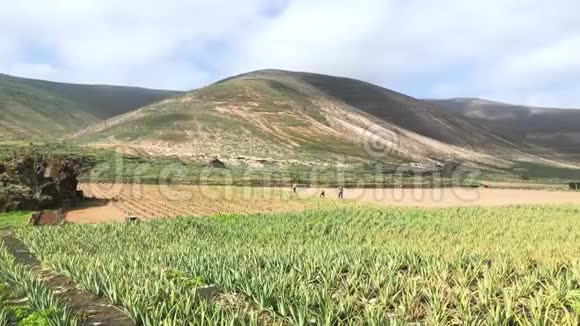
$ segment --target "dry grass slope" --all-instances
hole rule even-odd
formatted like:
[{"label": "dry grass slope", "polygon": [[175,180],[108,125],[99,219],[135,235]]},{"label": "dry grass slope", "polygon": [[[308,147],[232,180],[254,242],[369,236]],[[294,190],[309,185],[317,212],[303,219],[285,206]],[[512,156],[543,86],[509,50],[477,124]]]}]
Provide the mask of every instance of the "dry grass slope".
[{"label": "dry grass slope", "polygon": [[178,92],[154,90],[130,87],[68,84],[21,78],[0,74],[0,135],[3,140],[10,139],[19,140],[42,139],[53,139],[98,122],[154,102],[166,97],[178,94]]},{"label": "dry grass slope", "polygon": [[517,145],[456,114],[446,112],[434,105],[358,80],[314,74],[272,70],[264,70],[236,76],[174,98],[168,99],[111,120],[106,126],[102,124],[87,129],[75,135],[79,142],[106,147],[137,148],[151,154],[230,158],[243,157],[258,160],[268,160],[312,162],[362,161],[371,159],[394,162],[443,160],[451,158],[473,163],[507,167],[512,160],[549,161],[518,149]]}]

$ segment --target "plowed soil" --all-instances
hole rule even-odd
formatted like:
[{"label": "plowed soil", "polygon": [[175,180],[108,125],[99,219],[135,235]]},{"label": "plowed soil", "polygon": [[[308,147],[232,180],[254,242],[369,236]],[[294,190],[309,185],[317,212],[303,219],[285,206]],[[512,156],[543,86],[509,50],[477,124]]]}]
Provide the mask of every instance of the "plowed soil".
[{"label": "plowed soil", "polygon": [[[500,206],[534,204],[580,204],[580,192],[566,191],[511,189],[465,188],[450,188],[402,189],[344,189],[344,200],[369,202],[391,206],[416,207],[456,207],[483,206],[487,207]],[[305,189],[302,198],[318,197],[323,189]],[[326,198],[338,198],[338,193],[337,189],[325,189]]]},{"label": "plowed soil", "polygon": [[[195,186],[120,185],[101,184],[82,184],[81,189],[96,200],[86,202],[84,207],[66,213],[66,220],[73,223],[123,222],[129,216],[136,216],[143,220],[155,218],[186,216],[207,216],[224,213],[247,213],[297,211],[316,206],[320,202],[311,200],[318,198],[323,189],[326,195],[324,200],[329,201],[338,200],[338,189],[306,188],[298,188],[298,195],[294,195],[290,189],[217,187]],[[416,207],[435,207],[498,206],[534,204],[580,204],[580,192],[557,190],[493,189],[486,188],[435,188],[431,189],[344,189],[344,201],[366,202],[389,206]]]}]

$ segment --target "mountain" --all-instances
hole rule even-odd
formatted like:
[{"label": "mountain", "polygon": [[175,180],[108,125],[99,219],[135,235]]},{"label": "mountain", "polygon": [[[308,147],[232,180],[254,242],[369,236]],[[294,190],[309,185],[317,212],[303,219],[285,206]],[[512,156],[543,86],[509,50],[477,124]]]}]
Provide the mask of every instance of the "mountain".
[{"label": "mountain", "polygon": [[0,74],[0,137],[4,139],[23,140],[42,139],[58,137],[120,114],[122,114],[170,96],[180,94],[178,92],[129,87],[98,85],[84,85],[60,83],[16,77]]},{"label": "mountain", "polygon": [[500,136],[517,144],[526,151],[546,156],[547,155],[577,160],[580,156],[580,110],[570,109],[545,108],[507,104],[479,99],[458,98],[460,99],[435,100],[428,101],[446,109],[450,112],[460,115],[471,122],[485,127]]},{"label": "mountain", "polygon": [[461,115],[442,109],[436,105],[358,80],[317,74],[276,70],[263,70],[232,77],[182,95],[161,101],[88,128],[73,135],[77,142],[103,147],[114,147],[120,150],[143,152],[155,155],[175,155],[195,157],[215,157],[230,159],[318,162],[341,162],[366,160],[436,162],[450,159],[495,166],[508,166],[511,160],[548,161],[520,150],[517,145],[472,122]]}]

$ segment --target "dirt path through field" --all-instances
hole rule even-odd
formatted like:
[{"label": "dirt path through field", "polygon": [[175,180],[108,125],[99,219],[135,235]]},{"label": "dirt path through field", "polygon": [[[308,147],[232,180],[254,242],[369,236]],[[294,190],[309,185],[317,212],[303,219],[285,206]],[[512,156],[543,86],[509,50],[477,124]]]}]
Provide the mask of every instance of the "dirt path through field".
[{"label": "dirt path through field", "polygon": [[[402,189],[344,189],[344,196],[346,200],[369,202],[391,206],[414,207],[455,207],[478,206],[501,206],[523,204],[570,204],[575,203],[580,204],[580,192],[566,191],[533,190],[513,189],[466,188],[448,188]],[[302,198],[316,198],[323,189],[309,188],[300,190]],[[327,198],[337,198],[338,189],[324,189]]]},{"label": "dirt path through field", "polygon": [[112,305],[104,298],[80,290],[78,285],[72,280],[64,276],[57,274],[50,270],[42,268],[40,261],[29,251],[26,245],[10,232],[3,230],[0,234],[0,238],[4,243],[15,258],[17,263],[30,269],[54,292],[58,293],[65,303],[71,308],[73,312],[79,316],[87,316],[84,325],[106,325],[125,326],[136,325],[123,310],[117,307]]}]

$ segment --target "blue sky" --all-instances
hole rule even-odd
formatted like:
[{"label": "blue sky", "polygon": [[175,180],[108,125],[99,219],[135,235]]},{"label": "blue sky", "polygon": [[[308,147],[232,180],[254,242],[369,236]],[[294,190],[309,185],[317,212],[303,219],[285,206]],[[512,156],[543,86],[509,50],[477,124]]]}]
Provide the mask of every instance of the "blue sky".
[{"label": "blue sky", "polygon": [[171,89],[193,89],[231,75],[259,69],[274,68],[315,72],[363,79],[416,97],[429,98],[454,97],[477,97],[528,105],[580,108],[580,0],[539,1],[535,0],[441,0],[437,1],[417,0],[223,0],[201,1],[193,0],[137,1],[32,0],[15,2],[0,0],[0,73],[69,82],[118,84]]}]

